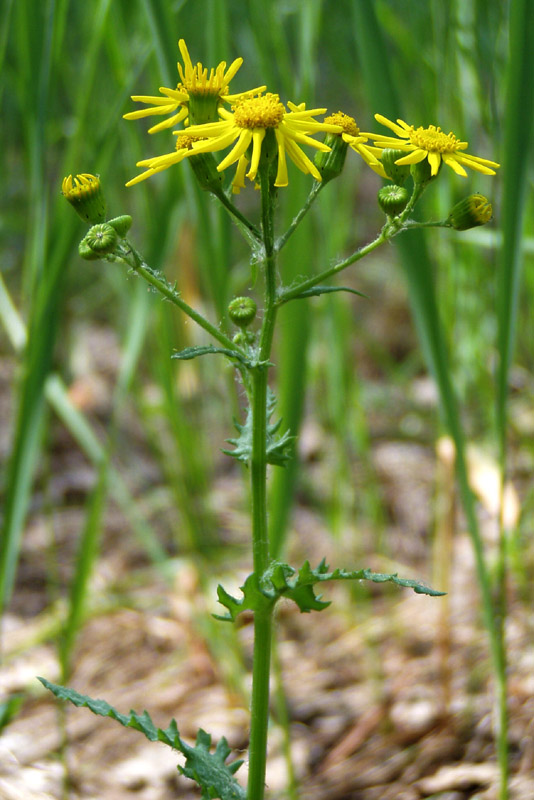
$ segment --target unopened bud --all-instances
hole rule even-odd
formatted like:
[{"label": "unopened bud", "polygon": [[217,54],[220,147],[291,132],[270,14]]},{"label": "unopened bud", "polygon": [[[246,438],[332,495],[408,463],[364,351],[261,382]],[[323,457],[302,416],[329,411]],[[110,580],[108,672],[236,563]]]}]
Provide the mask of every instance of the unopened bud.
[{"label": "unopened bud", "polygon": [[393,217],[401,213],[406,207],[411,196],[405,187],[394,185],[389,185],[381,188],[378,193],[377,197],[380,207],[388,216]]},{"label": "unopened bud", "polygon": [[466,230],[483,225],[490,221],[492,217],[492,207],[488,199],[484,196],[480,194],[472,194],[457,203],[452,209],[447,219],[447,223],[455,229],[461,231]]},{"label": "unopened bud", "polygon": [[228,307],[228,313],[230,318],[234,324],[243,329],[249,326],[256,316],[257,308],[256,302],[251,297],[235,297],[230,303]]},{"label": "unopened bud", "polygon": [[128,215],[121,215],[121,216],[108,220],[107,224],[111,226],[122,239],[129,230],[132,224],[132,217]]},{"label": "unopened bud", "polygon": [[118,235],[115,229],[107,223],[94,225],[83,238],[89,248],[99,255],[105,255],[114,251],[118,242]]}]

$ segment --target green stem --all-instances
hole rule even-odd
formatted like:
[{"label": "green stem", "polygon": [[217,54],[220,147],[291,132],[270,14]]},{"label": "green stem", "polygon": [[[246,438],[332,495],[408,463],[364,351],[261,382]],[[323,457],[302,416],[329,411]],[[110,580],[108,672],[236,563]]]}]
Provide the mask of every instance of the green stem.
[{"label": "green stem", "polygon": [[[267,517],[267,493],[266,489],[267,469],[267,409],[268,363],[272,344],[276,314],[275,298],[276,290],[276,260],[274,252],[273,199],[266,165],[260,172],[262,200],[262,228],[265,251],[264,269],[265,275],[265,290],[264,317],[260,336],[258,365],[254,368],[252,376],[252,453],[250,466],[252,503],[252,539],[254,571],[260,582],[269,562],[269,547]],[[263,800],[264,794],[267,751],[267,737],[269,713],[269,685],[272,627],[272,605],[268,604],[265,608],[255,612],[254,623],[254,641],[249,758],[248,800]]]},{"label": "green stem", "polygon": [[[213,337],[227,348],[238,352],[242,355],[246,357],[245,353],[233,343],[231,339],[185,302],[175,288],[169,284],[166,280],[146,264],[139,254],[131,244],[125,240],[128,247],[128,253],[122,258],[134,271],[140,275],[152,286],[156,289],[167,299],[180,309]],[[133,263],[127,260],[128,255],[133,256]]]},{"label": "green stem", "polygon": [[246,230],[246,235],[247,241],[252,236],[253,240],[257,243],[262,241],[262,237],[260,232],[253,223],[248,220],[231,201],[222,189],[220,192],[213,191],[213,193],[220,201],[237,223],[241,231],[243,226]]},{"label": "green stem", "polygon": [[[405,230],[429,226],[429,223],[422,223],[408,219],[410,213],[426,187],[420,184],[415,184],[411,198],[405,209],[400,216],[386,223],[377,237],[371,242],[356,251],[348,257],[338,262],[328,269],[297,285],[278,291],[276,303],[278,307],[293,299],[306,290],[312,288],[356,262],[360,260],[382,244]],[[441,227],[444,223],[430,223],[434,227]]]},{"label": "green stem", "polygon": [[275,245],[276,252],[279,252],[285,245],[311,207],[321,190],[326,184],[322,182],[315,181],[303,206],[294,218],[286,232],[278,239]]},{"label": "green stem", "polygon": [[350,256],[324,271],[301,283],[278,292],[276,303],[279,306],[293,299],[304,291],[318,285],[326,279],[336,274],[344,269],[348,266],[356,262],[374,250],[390,238],[395,234],[388,235],[386,225],[377,238],[370,243],[359,249]]}]

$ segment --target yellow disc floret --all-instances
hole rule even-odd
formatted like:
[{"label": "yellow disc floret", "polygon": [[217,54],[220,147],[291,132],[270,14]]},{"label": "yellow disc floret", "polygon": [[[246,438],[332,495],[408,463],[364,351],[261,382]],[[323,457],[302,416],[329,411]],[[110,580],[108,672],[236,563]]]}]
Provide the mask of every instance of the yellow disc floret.
[{"label": "yellow disc floret", "polygon": [[241,100],[233,107],[235,125],[241,128],[248,129],[262,128],[264,129],[277,127],[284,117],[286,112],[284,106],[280,101],[279,95],[271,93],[262,96],[245,98]]},{"label": "yellow disc floret", "polygon": [[341,111],[338,111],[326,117],[324,121],[330,124],[338,125],[342,128],[342,132],[352,136],[359,136],[360,130],[354,118]]},{"label": "yellow disc floret", "polygon": [[419,127],[415,129],[411,125],[409,137],[412,144],[417,147],[428,152],[445,153],[450,153],[465,149],[469,143],[459,141],[453,133],[446,134],[438,127],[431,125],[427,128]]}]

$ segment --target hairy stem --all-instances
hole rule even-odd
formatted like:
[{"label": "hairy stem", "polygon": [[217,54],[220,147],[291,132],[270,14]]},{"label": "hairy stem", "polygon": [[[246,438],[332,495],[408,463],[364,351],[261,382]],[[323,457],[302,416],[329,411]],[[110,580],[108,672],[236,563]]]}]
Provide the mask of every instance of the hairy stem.
[{"label": "hairy stem", "polygon": [[[226,335],[182,299],[178,291],[160,274],[147,265],[132,245],[127,241],[128,250],[123,259],[129,266],[167,299],[181,310],[214,338],[227,348],[238,351],[243,355],[246,355]],[[127,257],[132,256],[133,263]]]}]

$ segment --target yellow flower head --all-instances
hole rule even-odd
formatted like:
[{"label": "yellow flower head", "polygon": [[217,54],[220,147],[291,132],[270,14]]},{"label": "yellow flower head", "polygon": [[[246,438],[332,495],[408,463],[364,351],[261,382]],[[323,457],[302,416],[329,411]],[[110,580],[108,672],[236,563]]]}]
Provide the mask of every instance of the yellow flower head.
[{"label": "yellow flower head", "polygon": [[92,224],[100,223],[104,221],[106,216],[106,206],[99,177],[91,174],[79,174],[75,176],[70,175],[64,178],[62,182],[62,193],[66,200],[71,204],[78,214],[83,220]]},{"label": "yellow flower head", "polygon": [[370,134],[361,132],[354,118],[340,111],[339,111],[325,118],[325,122],[340,125],[342,129],[341,135],[344,142],[348,144],[354,151],[358,153],[369,166],[382,177],[387,177],[383,167],[379,160],[381,152],[380,148],[374,147],[366,144],[371,135]]},{"label": "yellow flower head", "polygon": [[232,112],[219,107],[220,121],[191,127],[187,132],[203,137],[207,141],[192,144],[193,153],[213,152],[225,149],[235,142],[234,146],[218,166],[218,170],[222,171],[238,161],[237,171],[233,183],[234,193],[244,186],[244,178],[248,163],[247,151],[251,145],[250,164],[246,177],[255,181],[266,136],[273,141],[278,162],[274,186],[283,187],[288,185],[286,153],[302,172],[310,174],[320,182],[321,176],[317,168],[305,154],[299,145],[310,145],[318,150],[329,151],[328,146],[311,138],[311,134],[318,132],[340,133],[341,129],[339,125],[323,123],[313,119],[314,115],[324,113],[326,109],[316,109],[306,110],[304,104],[296,105],[290,102],[288,112],[277,94],[268,93],[255,96],[241,97],[233,106]]},{"label": "yellow flower head", "polygon": [[160,87],[159,91],[164,96],[132,96],[133,101],[148,104],[150,107],[125,114],[124,118],[130,120],[150,116],[171,115],[169,118],[151,127],[148,133],[153,133],[173,126],[192,117],[191,122],[198,122],[216,118],[216,109],[221,102],[233,102],[242,95],[229,95],[229,84],[243,63],[243,58],[235,59],[227,70],[225,61],[220,62],[216,68],[207,69],[199,62],[193,66],[185,41],[181,39],[178,44],[184,65],[177,63],[180,80],[175,89]]},{"label": "yellow flower head", "polygon": [[468,143],[460,141],[453,133],[446,134],[438,127],[431,125],[427,128],[410,126],[400,118],[393,122],[379,114],[375,114],[375,119],[379,122],[392,130],[398,138],[373,134],[368,134],[375,142],[376,148],[393,148],[404,151],[408,154],[398,159],[394,162],[399,165],[419,163],[427,159],[431,169],[431,175],[435,176],[439,171],[442,161],[450,167],[458,174],[467,177],[464,166],[486,175],[496,175],[494,168],[500,167],[498,163],[462,152],[468,147]]}]

